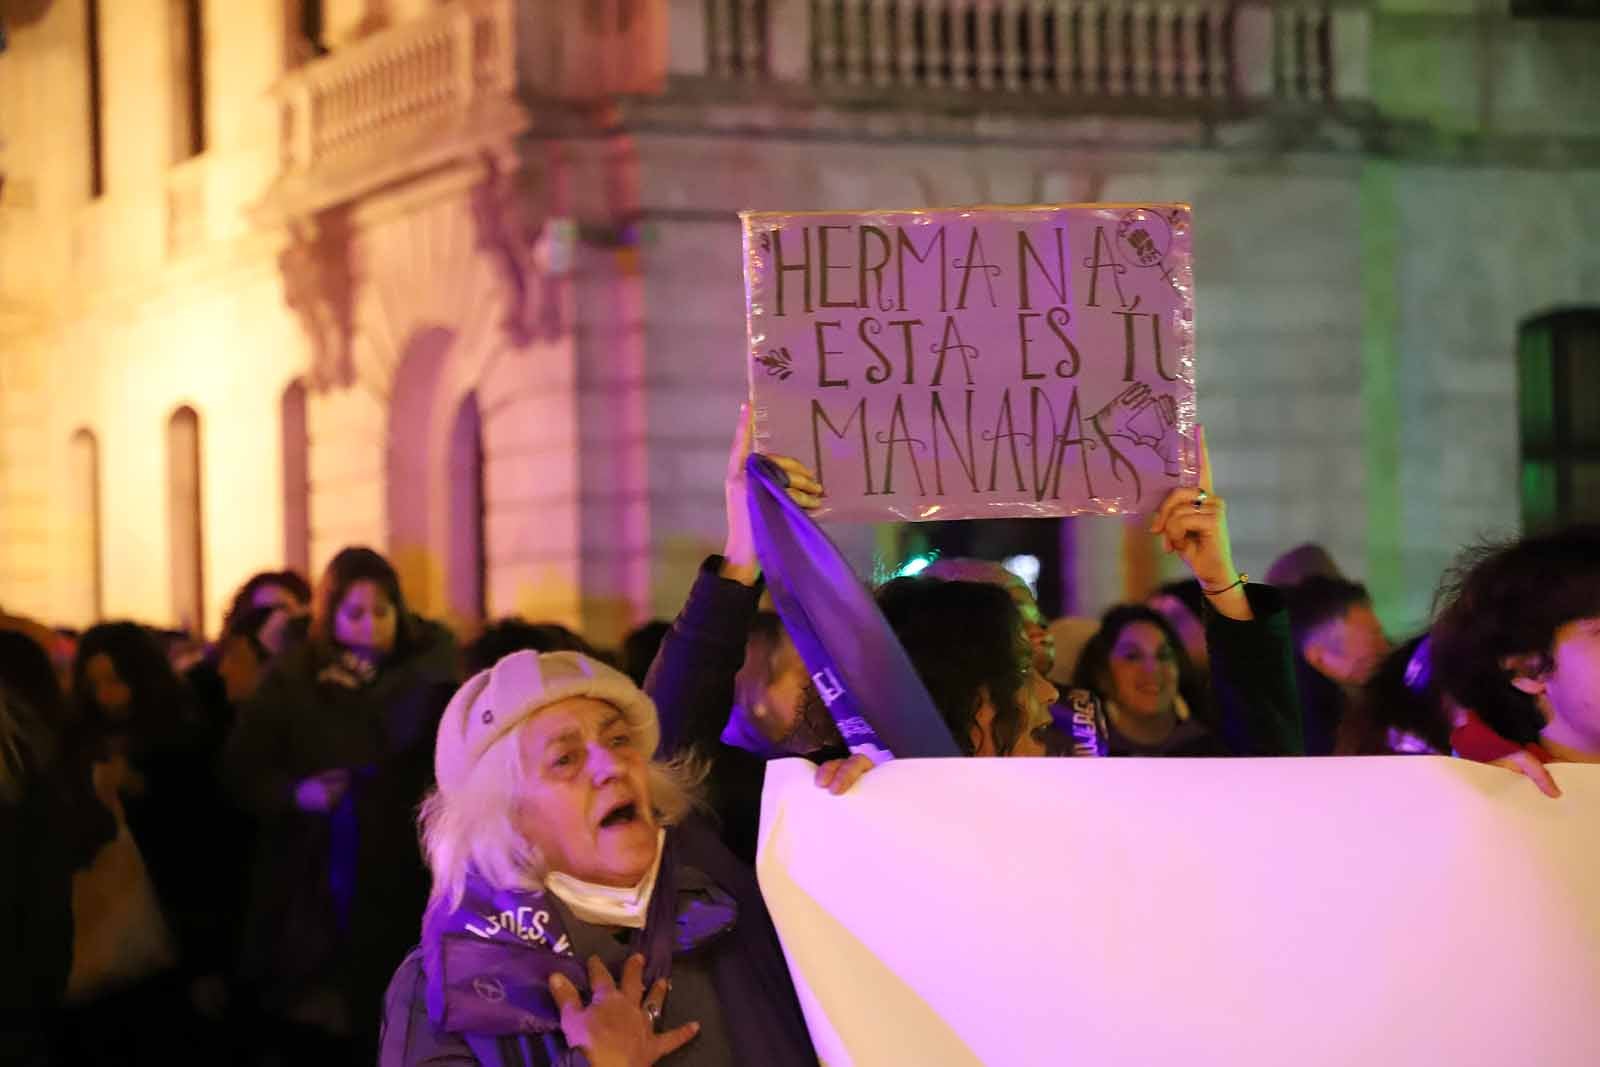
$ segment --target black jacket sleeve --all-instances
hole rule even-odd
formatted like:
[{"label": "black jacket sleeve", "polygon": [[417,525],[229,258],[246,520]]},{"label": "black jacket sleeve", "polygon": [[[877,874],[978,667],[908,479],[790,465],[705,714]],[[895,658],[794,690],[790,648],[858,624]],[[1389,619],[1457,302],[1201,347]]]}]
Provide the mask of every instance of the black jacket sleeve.
[{"label": "black jacket sleeve", "polygon": [[670,757],[694,748],[708,755],[716,749],[735,697],[735,678],[743,664],[748,633],[758,609],[762,586],[750,586],[718,576],[721,556],[711,556],[702,565],[686,603],[669,630],[645,681],[645,689],[657,705],[661,727],[660,755]]},{"label": "black jacket sleeve", "polygon": [[1305,749],[1288,617],[1281,593],[1270,585],[1252,584],[1245,587],[1255,618],[1249,621],[1230,620],[1206,606],[1205,629],[1211,664],[1211,685],[1221,736],[1230,753],[1237,756],[1304,755]]},{"label": "black jacket sleeve", "polygon": [[285,769],[284,750],[288,745],[289,711],[295,701],[310,698],[286,671],[274,670],[263,682],[256,696],[243,706],[221,754],[222,782],[240,805],[260,817],[268,817],[292,810],[295,780]]}]

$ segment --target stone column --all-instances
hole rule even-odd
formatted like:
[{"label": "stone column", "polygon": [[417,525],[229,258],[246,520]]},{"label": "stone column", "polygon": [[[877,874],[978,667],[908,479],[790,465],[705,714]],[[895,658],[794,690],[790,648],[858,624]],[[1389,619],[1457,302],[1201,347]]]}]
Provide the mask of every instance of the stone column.
[{"label": "stone column", "polygon": [[1233,82],[1236,92],[1247,100],[1268,99],[1275,92],[1275,69],[1274,10],[1272,6],[1257,3],[1239,5],[1234,12]]},{"label": "stone column", "polygon": [[706,0],[669,0],[668,25],[668,75],[696,77],[706,75],[708,68],[707,29],[705,18]]}]

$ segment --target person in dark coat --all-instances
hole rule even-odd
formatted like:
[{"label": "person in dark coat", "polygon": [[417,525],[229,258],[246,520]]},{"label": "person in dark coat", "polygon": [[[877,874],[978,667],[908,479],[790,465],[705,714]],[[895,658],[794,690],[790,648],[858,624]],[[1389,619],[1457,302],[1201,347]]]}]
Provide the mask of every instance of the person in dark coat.
[{"label": "person in dark coat", "polygon": [[694,787],[681,766],[654,760],[660,733],[654,704],[624,674],[578,653],[520,651],[470,679],[452,699],[439,729],[434,758],[437,786],[423,806],[422,827],[433,884],[421,946],[403,962],[389,988],[379,1063],[384,1067],[556,1067],[581,1049],[591,1067],[730,1067],[739,1063],[797,1067],[817,1062],[780,947],[752,872],[724,849],[694,808]]},{"label": "person in dark coat", "polygon": [[[1031,648],[1034,665],[1044,681],[1053,678],[1057,669],[1055,638],[1040,609],[1032,589],[1020,578],[996,562],[972,558],[955,557],[937,560],[922,572],[922,576],[950,582],[980,583],[1000,587],[1011,596],[1019,612]],[[1101,756],[1106,754],[1106,727],[1102,708],[1092,694],[1080,690],[1058,691],[1058,699],[1050,708],[1052,723],[1041,736],[1048,756]]]},{"label": "person in dark coat", "polygon": [[1217,673],[1208,677],[1193,669],[1180,637],[1163,615],[1139,603],[1110,608],[1080,656],[1073,684],[1099,693],[1107,709],[1109,756],[1299,755],[1299,717],[1286,620],[1279,595],[1271,587],[1251,585],[1248,594],[1260,613],[1254,620],[1227,620],[1214,611],[1206,611],[1207,641]]},{"label": "person in dark coat", "polygon": [[1364,586],[1342,578],[1312,576],[1285,592],[1295,648],[1298,687],[1303,705],[1307,751],[1310,755],[1334,755],[1344,718],[1361,700],[1363,691],[1393,648]]},{"label": "person in dark coat", "polygon": [[0,631],[0,959],[7,962],[0,970],[0,1063],[36,1067],[51,1062],[53,1033],[58,1027],[73,956],[72,880],[74,871],[87,866],[99,848],[116,836],[115,820],[95,797],[86,766],[80,775],[58,757],[61,747],[57,729],[64,717],[64,703],[47,652],[22,631]]},{"label": "person in dark coat", "polygon": [[[662,758],[692,757],[704,766],[704,793],[724,845],[745,864],[754,865],[765,764],[776,755],[801,755],[826,765],[850,757],[814,687],[803,683],[805,668],[773,670],[772,657],[783,652],[781,626],[758,627],[763,586],[746,499],[745,461],[751,448],[747,415],[742,412],[725,479],[726,539],[723,554],[706,558],[682,610],[668,628],[643,686],[660,710]],[[786,457],[772,457],[790,481],[789,497],[808,510],[820,505],[820,487],[802,463]],[[863,768],[855,763],[840,788],[847,788]],[[768,662],[751,664],[752,656]]]},{"label": "person in dark coat", "polygon": [[169,944],[176,957],[132,981],[97,989],[83,1003],[75,1004],[62,1031],[64,1061],[88,1064],[160,1062],[163,1027],[182,1026],[197,1054],[210,1056],[219,1049],[222,1005],[216,993],[224,960],[217,933],[233,920],[210,889],[207,851],[195,844],[218,836],[216,783],[205,764],[205,745],[194,696],[173,669],[155,632],[130,621],[102,623],[85,632],[78,644],[72,672],[72,724],[62,753],[63,769],[78,779],[91,772],[108,808],[123,819],[148,876],[156,907],[138,920],[147,937]]},{"label": "person in dark coat", "polygon": [[1452,707],[1438,687],[1432,663],[1432,641],[1425,633],[1400,644],[1380,664],[1370,680],[1351,703],[1340,723],[1334,755],[1447,755],[1451,754]]},{"label": "person in dark coat", "polygon": [[1198,487],[1172,489],[1152,518],[1148,531],[1161,537],[1165,550],[1179,556],[1198,582],[1205,601],[1203,624],[1210,661],[1209,694],[1191,682],[1184,693],[1187,659],[1182,640],[1163,616],[1142,604],[1112,608],[1080,656],[1073,684],[1096,692],[1106,704],[1110,756],[1265,756],[1306,754],[1301,703],[1295,680],[1289,622],[1282,596],[1272,587],[1252,583],[1233,564],[1225,501],[1215,493],[1204,435],[1200,430],[1200,477]]},{"label": "person in dark coat", "polygon": [[204,659],[184,673],[200,710],[200,750],[192,773],[208,776],[214,806],[204,815],[209,825],[206,853],[208,897],[218,905],[209,943],[218,965],[217,972],[232,1060],[248,1063],[260,1035],[254,986],[239,979],[243,935],[239,918],[248,909],[252,869],[258,845],[256,818],[222,783],[221,753],[237,722],[239,709],[255,695],[278,655],[305,638],[309,597],[290,599],[293,588],[276,584],[283,579],[278,571],[255,576],[234,598],[234,606],[225,616],[223,632]]},{"label": "person in dark coat", "polygon": [[244,706],[223,754],[224,777],[240,802],[259,819],[259,839],[241,961],[242,976],[256,985],[267,1013],[285,1021],[291,1059],[344,1056],[371,1060],[384,978],[412,944],[427,885],[411,824],[413,810],[429,784],[424,753],[456,672],[456,643],[447,628],[408,613],[393,566],[370,548],[346,548],[331,560],[318,587],[308,639],[286,651]]}]

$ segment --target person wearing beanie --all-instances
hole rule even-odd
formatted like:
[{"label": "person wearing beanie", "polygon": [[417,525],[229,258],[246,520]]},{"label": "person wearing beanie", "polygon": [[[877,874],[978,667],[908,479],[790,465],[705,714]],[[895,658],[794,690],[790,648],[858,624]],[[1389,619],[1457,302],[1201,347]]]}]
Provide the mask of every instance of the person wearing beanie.
[{"label": "person wearing beanie", "polygon": [[387,993],[379,1063],[384,1067],[445,1064],[521,1067],[576,1063],[579,1049],[592,1067],[643,1067],[668,1056],[673,1065],[814,1064],[816,1059],[781,950],[752,872],[731,855],[695,808],[697,785],[685,765],[655,759],[661,731],[655,705],[626,675],[580,653],[518,651],[476,675],[455,693],[439,726],[434,758],[436,786],[423,803],[420,820],[424,850],[433,881],[419,948],[398,968]]}]

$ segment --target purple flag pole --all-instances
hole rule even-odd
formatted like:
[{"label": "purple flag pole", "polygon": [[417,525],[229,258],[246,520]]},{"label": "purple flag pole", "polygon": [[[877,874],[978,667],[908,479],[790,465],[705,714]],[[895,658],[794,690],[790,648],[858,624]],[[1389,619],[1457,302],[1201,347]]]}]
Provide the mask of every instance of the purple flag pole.
[{"label": "purple flag pole", "polygon": [[878,607],[833,542],[786,493],[787,478],[779,467],[757,453],[747,459],[748,500],[757,554],[781,618],[849,748],[879,762],[892,757],[952,757],[961,755],[926,689]]}]

